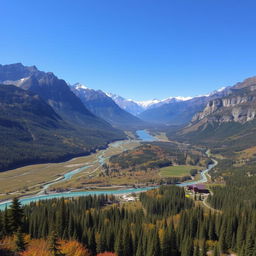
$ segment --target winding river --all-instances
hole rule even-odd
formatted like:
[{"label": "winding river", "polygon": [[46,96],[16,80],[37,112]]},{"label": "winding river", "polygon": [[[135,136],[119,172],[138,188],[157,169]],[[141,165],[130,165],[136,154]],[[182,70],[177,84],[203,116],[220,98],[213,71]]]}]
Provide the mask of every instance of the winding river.
[{"label": "winding river", "polygon": [[[71,171],[67,173],[62,177],[48,183],[44,185],[41,191],[36,195],[24,197],[20,198],[20,202],[23,204],[28,204],[35,201],[49,199],[65,197],[65,198],[72,197],[77,197],[91,195],[110,194],[117,195],[133,193],[143,192],[156,188],[154,187],[132,188],[116,190],[89,191],[67,192],[54,193],[48,194],[44,194],[48,187],[59,182],[63,182],[63,181],[71,179],[74,175],[90,167],[89,164],[79,168]],[[206,175],[211,169],[217,165],[217,161],[213,160],[214,162],[213,164],[209,165],[207,169],[201,172],[201,180],[187,182],[177,185],[183,187],[184,186],[207,182],[207,178]],[[136,133],[140,141],[155,141],[158,139],[151,135],[145,130],[137,130]],[[11,201],[5,201],[0,203],[0,210],[2,210],[9,206]],[[101,165],[105,163],[106,158],[101,153],[97,160]],[[119,141],[112,144],[114,147],[118,145],[120,146],[123,142]]]}]

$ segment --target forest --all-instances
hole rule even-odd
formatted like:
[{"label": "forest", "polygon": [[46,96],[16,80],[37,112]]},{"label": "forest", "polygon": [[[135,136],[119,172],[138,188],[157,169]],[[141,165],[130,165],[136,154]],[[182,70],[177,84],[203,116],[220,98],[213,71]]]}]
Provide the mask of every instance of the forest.
[{"label": "forest", "polygon": [[[256,210],[255,197],[251,199],[236,195],[238,199],[235,205],[226,205],[219,193],[225,195],[226,191],[215,192],[209,202],[220,211],[210,211],[186,196],[184,189],[174,186],[162,186],[157,189],[140,194],[138,201],[131,203],[121,203],[113,196],[106,195],[81,197],[76,199],[55,199],[35,202],[25,206],[21,206],[18,200],[14,199],[10,208],[1,212],[0,217],[1,243],[0,241],[1,255],[38,255],[34,252],[36,246],[44,245],[45,255],[71,255],[67,249],[71,250],[75,243],[77,248],[81,248],[81,253],[76,255],[80,256],[89,255],[93,256],[102,254],[124,256],[156,256],[160,255],[185,256],[227,255],[233,252],[240,256],[256,256],[256,250]],[[232,190],[232,186],[227,185],[226,189]]]}]

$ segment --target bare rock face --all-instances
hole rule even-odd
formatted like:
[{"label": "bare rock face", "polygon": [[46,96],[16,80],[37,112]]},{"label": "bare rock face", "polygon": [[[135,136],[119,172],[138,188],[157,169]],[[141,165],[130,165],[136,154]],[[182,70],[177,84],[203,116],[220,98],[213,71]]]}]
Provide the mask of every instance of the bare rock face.
[{"label": "bare rock face", "polygon": [[197,123],[204,121],[203,123],[210,123],[214,122],[217,123],[234,122],[245,123],[254,120],[256,117],[256,77],[255,77],[244,80],[246,81],[237,84],[230,88],[229,94],[223,97],[211,100],[208,103],[202,112],[196,113],[191,120],[190,127]]}]

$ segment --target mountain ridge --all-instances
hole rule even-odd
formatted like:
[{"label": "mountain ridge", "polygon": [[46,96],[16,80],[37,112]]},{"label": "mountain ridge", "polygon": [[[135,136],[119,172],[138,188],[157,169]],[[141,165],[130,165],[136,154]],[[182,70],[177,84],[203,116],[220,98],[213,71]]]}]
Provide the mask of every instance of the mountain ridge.
[{"label": "mountain ridge", "polygon": [[92,113],[108,122],[115,127],[125,129],[129,129],[137,127],[141,127],[146,124],[143,121],[122,109],[105,93],[103,91],[91,89],[81,84],[77,83],[71,86],[71,90],[75,93],[77,97],[79,97],[87,109],[89,109]]}]

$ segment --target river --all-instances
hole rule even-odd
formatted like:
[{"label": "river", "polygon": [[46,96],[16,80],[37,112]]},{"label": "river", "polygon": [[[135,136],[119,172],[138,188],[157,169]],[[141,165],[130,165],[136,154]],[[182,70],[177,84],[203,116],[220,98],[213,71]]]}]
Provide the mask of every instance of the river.
[{"label": "river", "polygon": [[[35,201],[42,200],[57,198],[66,197],[64,198],[75,197],[85,196],[92,195],[109,194],[118,195],[132,193],[144,192],[156,188],[154,187],[132,188],[117,190],[113,190],[91,191],[65,192],[45,194],[43,192],[48,189],[48,187],[59,182],[63,182],[63,181],[71,179],[73,175],[74,175],[90,167],[90,165],[86,165],[82,167],[71,171],[67,173],[61,178],[59,178],[44,185],[40,193],[36,195],[24,197],[20,198],[21,204],[28,204]],[[211,169],[217,165],[217,161],[213,160],[214,162],[213,164],[209,165],[207,169],[201,172],[201,179],[196,181],[192,181],[183,183],[177,185],[183,187],[189,185],[207,182],[207,178],[206,175]],[[150,142],[158,140],[157,138],[151,135],[145,130],[137,130],[136,133],[140,141]],[[0,210],[4,209],[10,205],[11,201],[0,202]],[[105,162],[106,158],[103,157],[103,154],[100,154],[97,160],[101,165]],[[113,142],[112,146],[119,145],[123,143],[122,141]]]}]

